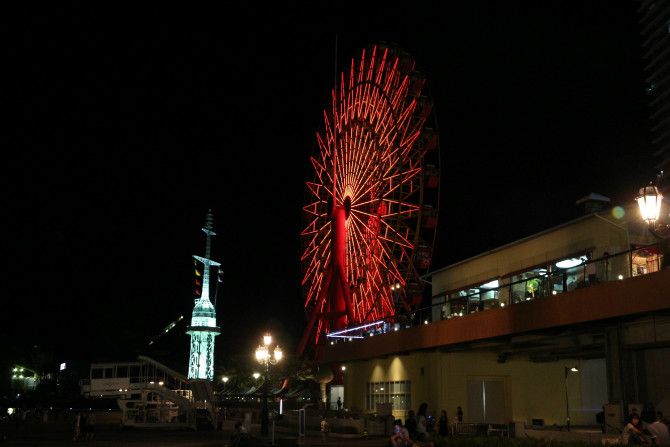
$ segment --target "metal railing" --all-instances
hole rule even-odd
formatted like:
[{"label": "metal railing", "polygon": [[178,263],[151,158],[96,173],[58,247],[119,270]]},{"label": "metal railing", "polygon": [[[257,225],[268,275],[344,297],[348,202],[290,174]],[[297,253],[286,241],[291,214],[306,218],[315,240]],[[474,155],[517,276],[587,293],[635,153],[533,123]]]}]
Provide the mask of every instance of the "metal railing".
[{"label": "metal railing", "polygon": [[593,259],[586,259],[579,265],[569,268],[558,268],[551,266],[536,269],[504,279],[498,279],[498,287],[484,285],[466,288],[446,295],[438,302],[430,306],[399,314],[377,321],[329,334],[328,338],[331,344],[378,335],[447,319],[456,318],[500,307],[515,305],[528,301],[573,291],[577,289],[652,273],[670,266],[670,257],[664,256],[670,249],[669,243],[659,243]]}]

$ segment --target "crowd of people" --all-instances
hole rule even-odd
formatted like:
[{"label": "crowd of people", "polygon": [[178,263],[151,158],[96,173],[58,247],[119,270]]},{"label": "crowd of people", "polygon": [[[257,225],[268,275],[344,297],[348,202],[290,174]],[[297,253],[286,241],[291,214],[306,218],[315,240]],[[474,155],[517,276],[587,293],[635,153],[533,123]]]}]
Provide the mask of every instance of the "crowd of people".
[{"label": "crowd of people", "polygon": [[622,436],[624,444],[640,445],[644,444],[655,445],[666,445],[670,444],[670,436],[667,421],[664,417],[662,412],[647,411],[643,411],[641,416],[636,413],[629,414],[626,424],[622,432]]},{"label": "crowd of people", "polygon": [[83,438],[87,441],[92,441],[94,436],[96,423],[96,416],[92,409],[86,412],[77,411],[74,418],[73,423],[73,428],[74,432],[73,441],[77,441],[83,432]]},{"label": "crowd of people", "polygon": [[[442,410],[437,420],[427,413],[428,407],[427,403],[422,403],[416,413],[410,409],[404,424],[400,419],[394,421],[394,432],[389,441],[389,447],[420,447],[433,445],[429,440],[436,436],[445,437],[449,435],[449,421],[446,411]],[[656,412],[652,410],[642,412],[642,416],[632,412],[627,418],[622,433],[622,440],[623,444],[644,445],[670,445],[670,434],[667,420],[661,411]],[[458,407],[453,423],[463,422],[463,413],[461,407]]]},{"label": "crowd of people", "polygon": [[[446,410],[442,410],[437,420],[428,414],[428,404],[422,403],[419,407],[416,413],[412,410],[409,411],[404,425],[400,419],[394,421],[394,433],[391,437],[389,443],[389,447],[414,447],[421,446],[425,441],[428,446],[432,444],[428,439],[435,436],[446,437],[449,433],[449,421]],[[463,418],[463,413],[460,406],[457,410],[457,415],[454,422],[462,422]]]}]

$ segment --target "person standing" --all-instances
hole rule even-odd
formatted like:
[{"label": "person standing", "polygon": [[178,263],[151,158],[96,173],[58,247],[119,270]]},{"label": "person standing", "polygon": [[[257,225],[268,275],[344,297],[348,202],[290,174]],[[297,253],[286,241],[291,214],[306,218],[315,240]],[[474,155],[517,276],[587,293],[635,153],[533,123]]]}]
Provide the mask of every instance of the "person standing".
[{"label": "person standing", "polygon": [[448,435],[448,419],[447,414],[445,410],[442,410],[440,417],[438,421],[438,432],[440,436],[445,437]]},{"label": "person standing", "polygon": [[81,421],[81,412],[79,411],[78,410],[74,418],[73,424],[73,428],[74,432],[73,441],[77,440],[80,434],[81,430],[81,425],[80,427]]},{"label": "person standing", "polygon": [[321,423],[321,425],[322,441],[325,446],[326,438],[326,434],[328,431],[328,426],[327,422],[326,417],[323,417]]},{"label": "person standing", "polygon": [[427,429],[427,411],[428,405],[424,401],[420,406],[417,412],[416,427],[417,440],[424,441],[426,437]]},{"label": "person standing", "polygon": [[413,439],[416,437],[416,421],[415,414],[413,410],[410,410],[407,417],[405,422],[405,426],[408,431],[410,438]]},{"label": "person standing", "polygon": [[343,405],[340,397],[339,396],[336,403],[338,412],[341,410],[342,406]]},{"label": "person standing", "polygon": [[95,428],[96,422],[96,416],[92,409],[90,411],[86,418],[85,433],[86,431],[86,440],[88,441],[92,441],[94,437]]}]

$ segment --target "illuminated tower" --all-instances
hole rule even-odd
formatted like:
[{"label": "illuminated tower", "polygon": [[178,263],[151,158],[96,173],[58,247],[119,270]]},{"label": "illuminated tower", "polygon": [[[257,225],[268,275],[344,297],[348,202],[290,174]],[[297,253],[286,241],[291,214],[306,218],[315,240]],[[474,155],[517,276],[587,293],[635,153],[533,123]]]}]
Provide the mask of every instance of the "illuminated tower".
[{"label": "illuminated tower", "polygon": [[196,299],[190,326],[187,327],[187,332],[191,337],[191,342],[188,379],[213,379],[214,371],[214,344],[215,338],[221,332],[216,323],[216,311],[209,298],[209,288],[210,266],[220,266],[220,263],[210,260],[211,244],[211,236],[216,235],[212,230],[213,217],[209,209],[205,225],[202,229],[206,234],[206,248],[205,257],[192,256],[204,265],[202,277],[202,291],[200,297]]}]

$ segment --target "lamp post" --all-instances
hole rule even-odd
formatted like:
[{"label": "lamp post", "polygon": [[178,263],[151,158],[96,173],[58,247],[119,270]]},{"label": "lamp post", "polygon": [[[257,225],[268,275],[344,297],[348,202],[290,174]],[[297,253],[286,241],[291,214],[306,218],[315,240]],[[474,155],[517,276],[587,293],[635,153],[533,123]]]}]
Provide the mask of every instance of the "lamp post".
[{"label": "lamp post", "polygon": [[[636,198],[640,211],[642,219],[647,222],[650,232],[657,237],[662,239],[666,239],[670,237],[670,225],[659,223],[661,215],[661,208],[663,200],[663,196],[659,189],[650,182],[650,184],[640,189]],[[663,177],[663,171],[657,177],[657,184],[660,184]]]},{"label": "lamp post", "polygon": [[261,434],[268,435],[268,406],[267,401],[268,387],[269,365],[278,363],[282,357],[282,350],[277,345],[275,348],[272,355],[270,355],[270,348],[272,344],[272,337],[266,334],[263,338],[263,345],[260,345],[256,350],[256,359],[264,368],[264,381],[261,414]]},{"label": "lamp post", "polygon": [[578,372],[579,370],[575,367],[569,368],[564,366],[565,384],[566,409],[567,425],[567,431],[570,431],[570,416],[569,407],[568,386],[568,378],[569,372]]}]

